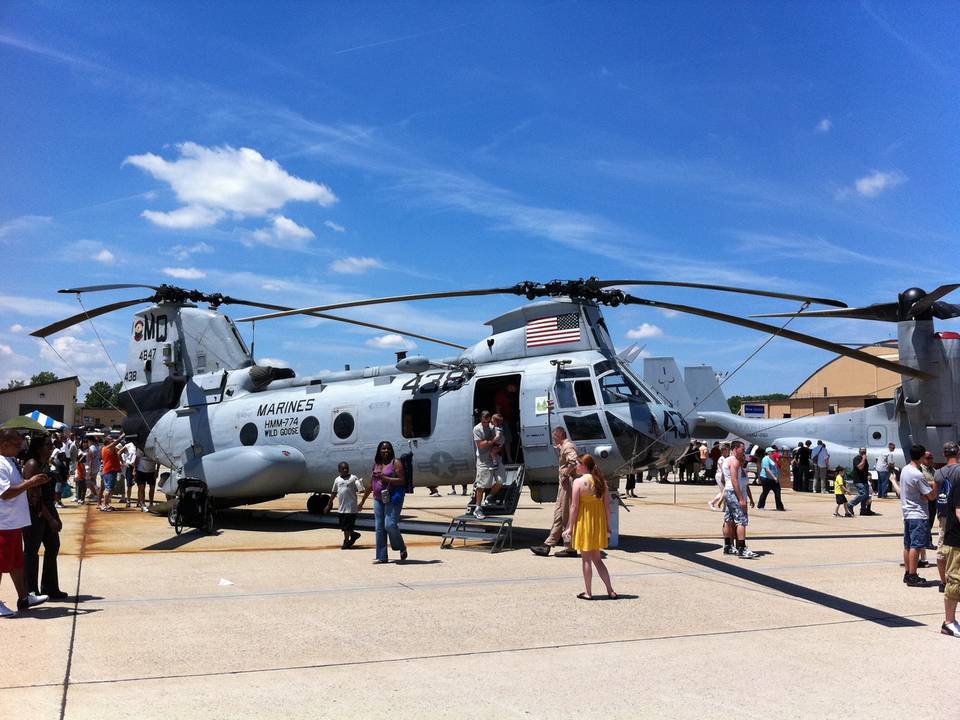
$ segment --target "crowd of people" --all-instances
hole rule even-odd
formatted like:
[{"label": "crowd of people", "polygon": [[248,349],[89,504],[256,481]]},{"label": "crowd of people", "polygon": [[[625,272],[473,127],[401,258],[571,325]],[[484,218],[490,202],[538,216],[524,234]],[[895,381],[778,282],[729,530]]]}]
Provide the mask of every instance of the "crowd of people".
[{"label": "crowd of people", "polygon": [[[10,574],[18,595],[17,608],[13,609],[0,602],[0,617],[16,615],[46,602],[68,600],[69,596],[60,586],[57,562],[63,525],[59,512],[71,498],[73,503],[96,505],[101,511],[112,512],[114,494],[124,507],[131,507],[133,487],[137,488],[136,507],[147,513],[154,502],[156,475],[156,464],[131,443],[118,436],[100,443],[101,434],[96,432],[80,439],[75,432],[61,434],[37,433],[25,436],[15,429],[0,430],[0,574]],[[41,546],[43,550],[42,569],[40,559]]]}]

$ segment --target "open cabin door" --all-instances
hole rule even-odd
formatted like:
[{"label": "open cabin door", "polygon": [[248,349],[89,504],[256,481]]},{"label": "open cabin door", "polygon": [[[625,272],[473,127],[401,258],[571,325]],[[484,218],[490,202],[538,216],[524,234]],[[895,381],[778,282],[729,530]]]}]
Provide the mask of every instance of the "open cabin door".
[{"label": "open cabin door", "polygon": [[474,385],[474,424],[480,422],[480,414],[485,410],[503,417],[502,429],[505,443],[503,461],[507,464],[522,464],[524,452],[521,440],[520,406],[521,400],[521,374],[512,374],[499,376],[479,378]]}]

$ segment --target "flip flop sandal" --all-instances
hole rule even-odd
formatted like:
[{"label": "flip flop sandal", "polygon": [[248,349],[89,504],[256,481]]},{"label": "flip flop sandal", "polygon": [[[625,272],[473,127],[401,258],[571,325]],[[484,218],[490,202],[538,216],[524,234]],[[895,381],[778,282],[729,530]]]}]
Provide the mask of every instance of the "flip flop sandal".
[{"label": "flip flop sandal", "polygon": [[589,596],[584,592],[580,592],[576,597],[579,599],[584,600],[591,600],[595,599],[591,596]]}]

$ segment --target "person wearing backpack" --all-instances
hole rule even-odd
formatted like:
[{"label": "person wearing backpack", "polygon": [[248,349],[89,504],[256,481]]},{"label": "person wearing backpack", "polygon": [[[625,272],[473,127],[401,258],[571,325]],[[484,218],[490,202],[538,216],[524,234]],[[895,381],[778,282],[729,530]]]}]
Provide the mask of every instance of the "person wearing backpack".
[{"label": "person wearing backpack", "polygon": [[956,442],[946,442],[943,449],[947,464],[936,471],[935,476],[938,491],[936,512],[939,528],[937,548],[937,564],[939,576],[939,591],[944,594],[946,579],[946,563],[947,549],[944,545],[944,538],[946,531],[946,519],[948,500],[953,486],[960,486],[960,463],[958,459],[960,448]]}]

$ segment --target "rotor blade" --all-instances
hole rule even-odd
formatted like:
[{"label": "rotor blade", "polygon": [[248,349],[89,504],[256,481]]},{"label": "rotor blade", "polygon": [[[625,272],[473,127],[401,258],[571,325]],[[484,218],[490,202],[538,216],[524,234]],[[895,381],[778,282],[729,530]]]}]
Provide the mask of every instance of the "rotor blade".
[{"label": "rotor blade", "polygon": [[298,314],[309,314],[322,311],[364,306],[430,299],[435,299],[478,296],[500,294],[516,294],[520,291],[515,287],[485,289],[475,290],[439,292],[377,298],[309,307],[284,311],[239,319],[237,322],[249,322],[288,316]]},{"label": "rotor blade", "polygon": [[635,304],[658,308],[663,308],[700,316],[752,329],[782,337],[856,359],[869,364],[889,370],[893,372],[925,380],[934,379],[932,375],[914,368],[889,361],[873,355],[835,343],[775,326],[701,308],[652,300],[625,295],[624,304]]},{"label": "rotor blade", "polygon": [[[465,346],[439,339],[386,326],[319,312],[310,312],[309,316],[351,324],[414,338],[461,350],[466,349]],[[287,311],[292,309],[290,307],[237,299],[229,297],[224,297],[223,302],[279,311]]]},{"label": "rotor blade", "polygon": [[601,287],[608,287],[618,285],[631,285],[677,287],[712,290],[717,291],[776,298],[827,305],[839,308],[847,308],[846,303],[828,298],[819,298],[751,289],[745,289],[721,285],[667,281],[641,280],[602,280],[597,284]]},{"label": "rotor blade", "polygon": [[141,288],[158,291],[161,289],[157,286],[138,284],[110,284],[106,285],[100,285],[83,287],[79,288],[62,289],[57,292],[66,294],[73,293],[95,292],[118,289]]},{"label": "rotor blade", "polygon": [[882,303],[858,308],[848,308],[828,310],[805,311],[797,313],[776,313],[752,315],[749,317],[809,317],[842,318],[867,320],[887,322],[896,322],[898,318],[898,303]]},{"label": "rotor blade", "polygon": [[31,333],[31,336],[43,338],[72,326],[101,315],[138,304],[153,302],[153,297],[122,301],[102,306],[85,311],[42,328]]},{"label": "rotor blade", "polygon": [[949,294],[960,287],[960,284],[947,284],[939,287],[927,294],[915,303],[910,310],[910,316],[914,318],[924,315],[939,299]]}]

